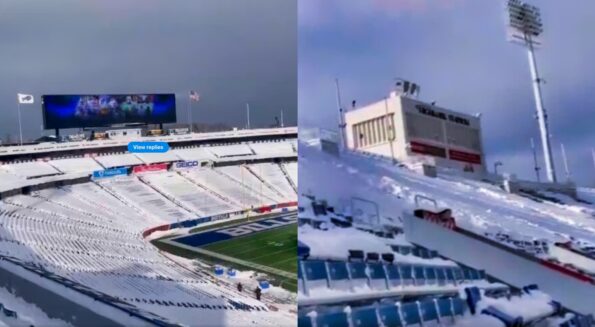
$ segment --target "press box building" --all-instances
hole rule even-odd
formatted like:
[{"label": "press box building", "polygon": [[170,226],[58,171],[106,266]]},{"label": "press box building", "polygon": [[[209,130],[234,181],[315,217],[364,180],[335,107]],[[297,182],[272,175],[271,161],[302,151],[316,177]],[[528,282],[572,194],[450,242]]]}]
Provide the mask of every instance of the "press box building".
[{"label": "press box building", "polygon": [[474,172],[485,172],[485,160],[481,138],[481,127],[479,115],[469,115],[438,107],[393,91],[388,98],[368,105],[350,110],[345,113],[345,133],[346,145],[352,149],[377,154],[406,162],[423,162],[428,164]]}]

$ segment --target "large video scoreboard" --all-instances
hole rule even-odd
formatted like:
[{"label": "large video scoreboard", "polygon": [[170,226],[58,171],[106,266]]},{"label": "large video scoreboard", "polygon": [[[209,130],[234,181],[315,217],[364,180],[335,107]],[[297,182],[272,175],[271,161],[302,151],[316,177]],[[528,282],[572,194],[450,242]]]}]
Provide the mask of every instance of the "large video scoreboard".
[{"label": "large video scoreboard", "polygon": [[98,94],[93,95],[42,95],[42,101],[44,128],[49,129],[79,128],[92,127],[103,127],[117,124],[138,123],[156,124],[176,122],[176,103],[174,94]]}]

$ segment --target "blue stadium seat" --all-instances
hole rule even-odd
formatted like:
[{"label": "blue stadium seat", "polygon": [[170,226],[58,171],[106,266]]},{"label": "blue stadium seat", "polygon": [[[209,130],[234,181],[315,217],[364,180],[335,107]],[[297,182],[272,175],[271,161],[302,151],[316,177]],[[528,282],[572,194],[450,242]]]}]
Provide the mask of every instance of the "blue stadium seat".
[{"label": "blue stadium seat", "polygon": [[403,285],[411,285],[414,283],[413,270],[412,266],[410,265],[399,265],[400,273],[401,273],[402,281]]},{"label": "blue stadium seat", "polygon": [[298,262],[298,291],[301,292],[305,292],[303,277],[304,277],[302,271],[302,264],[301,260],[299,261]]},{"label": "blue stadium seat", "polygon": [[394,251],[403,255],[407,255],[411,253],[411,248],[410,246],[406,246],[392,245],[391,247],[393,250]]},{"label": "blue stadium seat", "polygon": [[407,303],[401,304],[401,312],[405,325],[409,325],[418,324],[422,322],[421,318],[418,305],[416,302],[411,302]]},{"label": "blue stadium seat", "polygon": [[451,298],[452,311],[454,316],[461,316],[464,314],[465,308],[465,301],[458,297],[454,297],[456,298]]},{"label": "blue stadium seat", "polygon": [[454,268],[453,269],[453,274],[455,278],[457,284],[462,283],[460,282],[464,281],[464,276],[463,271],[460,267],[456,267]]},{"label": "blue stadium seat", "polygon": [[429,267],[425,267],[425,273],[426,283],[429,284],[436,284],[437,282],[437,270],[438,268],[427,266]]},{"label": "blue stadium seat", "polygon": [[480,275],[478,270],[474,269],[470,269],[470,273],[469,273],[472,281],[473,280],[478,280],[480,279]]},{"label": "blue stadium seat", "polygon": [[347,316],[344,312],[340,311],[341,312],[326,313],[322,314],[318,314],[316,321],[316,327],[349,327],[349,324]]},{"label": "blue stadium seat", "polygon": [[437,310],[435,301],[433,299],[429,299],[420,303],[420,310],[422,319],[424,322],[431,321],[438,321],[439,319],[438,310]]},{"label": "blue stadium seat", "polygon": [[426,281],[426,278],[424,272],[424,266],[413,266],[414,277],[415,281],[415,285],[421,286],[419,285],[425,285]]},{"label": "blue stadium seat", "polygon": [[352,286],[357,287],[368,286],[368,277],[366,273],[366,264],[363,262],[349,262],[348,265],[349,271],[351,276],[351,280]]},{"label": "blue stadium seat", "polygon": [[384,265],[381,263],[368,263],[369,278],[370,278],[369,284],[370,288],[378,290],[387,290],[387,280],[386,273],[384,269]]},{"label": "blue stadium seat", "polygon": [[378,308],[379,316],[382,323],[385,327],[402,327],[403,325],[398,307],[393,304],[388,304],[390,305],[385,305]]},{"label": "blue stadium seat", "polygon": [[449,284],[456,284],[456,278],[455,280],[454,269],[456,268],[449,267],[445,267],[444,269],[446,277],[446,283]]},{"label": "blue stadium seat", "polygon": [[438,284],[439,285],[445,285],[447,282],[446,273],[446,269],[449,269],[447,268],[439,267],[437,268],[436,269],[436,273]]},{"label": "blue stadium seat", "polygon": [[303,260],[305,278],[307,282],[308,289],[326,287],[328,287],[328,278],[326,268],[325,261],[319,260]]},{"label": "blue stadium seat", "polygon": [[331,261],[327,263],[329,274],[329,281],[331,289],[346,290],[351,290],[351,284],[348,271],[346,262],[340,261]]},{"label": "blue stadium seat", "polygon": [[452,305],[451,299],[449,298],[439,298],[441,299],[437,299],[438,312],[441,320],[448,317],[451,319],[453,318]]},{"label": "blue stadium seat", "polygon": [[353,327],[359,327],[378,326],[379,324],[378,319],[376,313],[376,308],[372,306],[358,308],[351,310],[351,319]]},{"label": "blue stadium seat", "polygon": [[302,315],[298,317],[298,327],[312,327],[312,320],[310,316],[304,315]]},{"label": "blue stadium seat", "polygon": [[392,265],[387,265],[386,268],[388,276],[389,286],[392,287],[397,287],[401,285],[401,276],[398,265],[394,265],[390,264]]}]

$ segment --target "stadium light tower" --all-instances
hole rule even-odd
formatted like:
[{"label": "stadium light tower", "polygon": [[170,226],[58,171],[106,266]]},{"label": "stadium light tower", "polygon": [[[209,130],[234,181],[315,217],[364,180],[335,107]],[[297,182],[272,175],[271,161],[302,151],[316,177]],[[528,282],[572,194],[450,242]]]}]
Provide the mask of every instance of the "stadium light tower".
[{"label": "stadium light tower", "polygon": [[543,81],[539,76],[534,51],[535,48],[541,46],[540,37],[543,30],[539,8],[525,3],[519,0],[509,0],[507,7],[509,21],[508,25],[509,29],[509,41],[516,43],[520,43],[528,49],[528,55],[533,84],[533,90],[536,104],[537,118],[540,131],[545,163],[547,177],[550,182],[556,182],[556,177],[550,142],[549,131],[546,111],[543,107],[543,102],[541,92],[541,84]]}]

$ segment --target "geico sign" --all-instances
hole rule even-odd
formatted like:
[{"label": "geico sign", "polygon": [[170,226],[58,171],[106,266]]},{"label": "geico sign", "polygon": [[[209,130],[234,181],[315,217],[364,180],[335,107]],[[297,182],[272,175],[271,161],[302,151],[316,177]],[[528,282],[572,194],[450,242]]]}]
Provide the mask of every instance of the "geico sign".
[{"label": "geico sign", "polygon": [[197,161],[180,161],[182,162],[177,162],[175,166],[177,168],[188,168],[195,167],[199,165],[199,162]]}]

